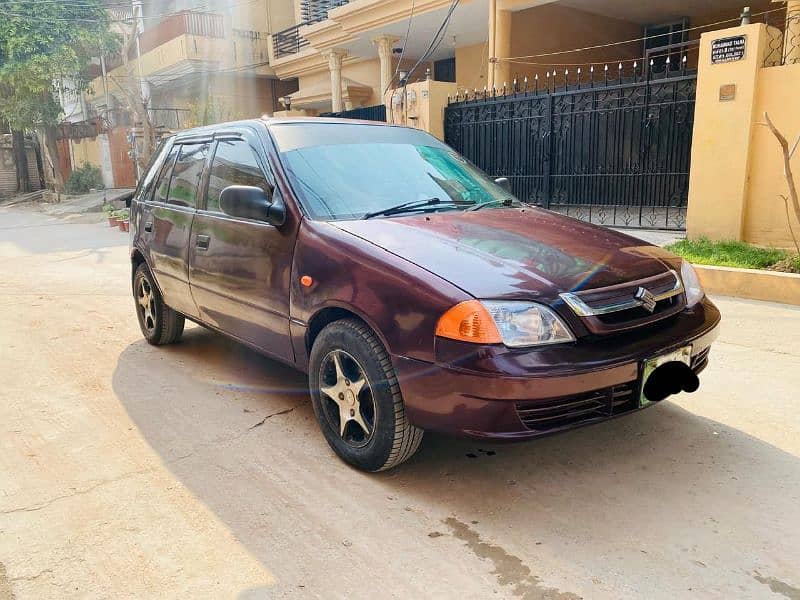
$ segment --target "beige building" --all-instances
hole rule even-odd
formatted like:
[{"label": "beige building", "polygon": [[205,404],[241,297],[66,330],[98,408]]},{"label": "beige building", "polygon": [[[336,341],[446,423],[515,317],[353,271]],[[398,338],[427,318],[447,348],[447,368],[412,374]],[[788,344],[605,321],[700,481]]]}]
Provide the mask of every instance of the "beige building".
[{"label": "beige building", "polygon": [[[544,78],[548,72],[582,66],[586,72],[594,62],[601,70],[607,61],[614,67],[620,62],[641,59],[648,48],[698,39],[702,31],[737,24],[743,5],[737,0],[710,0],[702,3],[689,0],[624,2],[620,0],[459,0],[437,47],[410,76],[410,81],[429,79],[454,84],[448,89],[463,92],[512,85],[513,80]],[[384,103],[383,90],[398,83],[400,72],[409,71],[423,55],[454,2],[447,0],[300,0],[293,26],[273,34],[269,61],[280,79],[298,79],[300,90],[292,95],[291,107],[312,114],[345,110]],[[752,0],[751,11],[757,14],[775,7],[767,0]],[[696,48],[689,53],[689,68],[697,64]],[[586,47],[592,48],[578,53],[563,51]],[[616,42],[635,39],[625,45]]]},{"label": "beige building", "polygon": [[[317,115],[331,112],[380,120],[385,105],[385,120],[421,127],[444,139],[494,177],[508,177],[515,194],[526,201],[606,225],[689,230],[687,234],[789,247],[792,243],[781,195],[787,194],[780,146],[762,122],[767,111],[792,143],[800,133],[800,112],[795,109],[800,91],[800,0],[753,0],[747,9],[737,0],[638,0],[327,0],[301,0],[294,25],[272,35],[270,62],[278,78],[298,80],[298,91],[290,95],[291,113]],[[800,173],[800,152],[794,152],[794,171]],[[800,231],[800,224],[791,216],[794,231]]]},{"label": "beige building", "polygon": [[121,56],[97,57],[89,92],[81,97],[62,98],[66,122],[93,125],[80,128],[82,135],[65,141],[68,159],[67,170],[89,162],[101,168],[106,186],[131,186],[137,175],[130,157],[129,133],[136,125],[136,118],[130,113],[128,100],[132,92],[146,98],[151,120],[162,131],[168,132],[204,124],[271,114],[280,107],[277,98],[296,89],[296,82],[279,80],[270,66],[268,46],[270,34],[291,25],[295,19],[294,0],[261,0],[234,3],[222,0],[132,0],[129,8],[119,1],[107,2],[112,20],[121,33],[131,31],[134,19],[138,22],[136,38],[131,45],[126,66]]},{"label": "beige building", "polygon": [[[100,118],[108,136],[71,141],[74,164],[84,160],[102,165],[120,186],[120,165],[126,162],[125,136],[133,124],[123,113],[124,87],[140,85],[149,99],[152,119],[167,130],[270,113],[320,115],[332,112],[407,124],[425,129],[450,143],[494,177],[509,177],[515,194],[524,200],[607,225],[687,229],[690,236],[740,239],[779,246],[791,245],[780,195],[784,193],[780,149],[760,122],[767,110],[789,138],[800,134],[800,112],[793,110],[800,86],[800,1],[753,0],[744,15],[741,0],[640,0],[260,0],[232,3],[221,0],[168,0],[155,11],[144,1],[141,34],[127,66],[104,61],[86,99],[85,119]],[[742,40],[742,54],[720,60],[715,53],[730,36]]]}]

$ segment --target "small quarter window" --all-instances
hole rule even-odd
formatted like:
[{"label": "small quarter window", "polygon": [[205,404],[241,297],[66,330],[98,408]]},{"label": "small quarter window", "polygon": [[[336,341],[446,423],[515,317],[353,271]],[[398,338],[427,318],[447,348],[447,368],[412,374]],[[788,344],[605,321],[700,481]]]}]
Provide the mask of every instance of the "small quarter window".
[{"label": "small quarter window", "polygon": [[170,177],[172,172],[172,168],[178,153],[179,147],[174,145],[170,150],[159,173],[155,186],[155,190],[152,201],[165,203],[168,197]]},{"label": "small quarter window", "polygon": [[260,187],[268,193],[271,188],[261,168],[251,147],[245,142],[241,140],[226,140],[218,142],[211,169],[209,180],[207,200],[207,211],[221,212],[219,206],[219,198],[222,190],[232,185],[240,185]]},{"label": "small quarter window", "polygon": [[136,201],[148,201],[153,191],[153,187],[162,169],[167,152],[167,148],[168,144],[163,141],[154,154],[150,164],[144,176],[140,180],[135,193],[135,197]]},{"label": "small quarter window", "polygon": [[186,144],[182,146],[173,171],[171,184],[169,190],[168,203],[192,208],[196,207],[198,198],[203,171],[209,154],[210,144]]}]

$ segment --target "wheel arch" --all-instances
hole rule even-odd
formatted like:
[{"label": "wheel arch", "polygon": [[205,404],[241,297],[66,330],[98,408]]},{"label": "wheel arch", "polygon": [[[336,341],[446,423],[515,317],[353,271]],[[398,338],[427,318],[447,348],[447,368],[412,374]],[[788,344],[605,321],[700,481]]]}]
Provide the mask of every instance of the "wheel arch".
[{"label": "wheel arch", "polygon": [[131,261],[131,282],[133,285],[133,281],[136,271],[140,265],[145,264],[155,285],[158,289],[159,294],[163,293],[158,280],[153,270],[148,263],[143,252],[137,247],[132,248],[130,253]]},{"label": "wheel arch", "polygon": [[328,325],[337,321],[350,318],[362,322],[376,334],[387,352],[392,353],[385,337],[375,323],[352,307],[343,305],[335,304],[322,307],[314,313],[308,322],[305,341],[306,347],[306,356],[310,356],[311,349],[315,340],[323,329]]}]

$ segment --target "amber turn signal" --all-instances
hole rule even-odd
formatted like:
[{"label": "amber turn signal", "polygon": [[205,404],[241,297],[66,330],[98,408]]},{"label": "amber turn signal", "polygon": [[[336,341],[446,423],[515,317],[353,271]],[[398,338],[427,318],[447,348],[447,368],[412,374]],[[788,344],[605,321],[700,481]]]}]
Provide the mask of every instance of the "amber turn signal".
[{"label": "amber turn signal", "polygon": [[314,281],[312,277],[308,275],[304,275],[300,277],[300,282],[302,286],[306,287],[310,287],[313,285]]},{"label": "amber turn signal", "polygon": [[436,330],[436,336],[474,343],[487,344],[497,344],[502,343],[502,338],[493,319],[482,303],[476,300],[471,300],[460,303],[449,310],[439,319]]}]

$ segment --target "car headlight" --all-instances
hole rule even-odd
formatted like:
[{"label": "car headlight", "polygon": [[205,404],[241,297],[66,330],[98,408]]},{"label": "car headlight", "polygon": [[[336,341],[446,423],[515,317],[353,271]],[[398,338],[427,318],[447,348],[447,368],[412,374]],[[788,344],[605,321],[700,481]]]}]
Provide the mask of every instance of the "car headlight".
[{"label": "car headlight", "polygon": [[473,300],[458,304],[442,316],[437,326],[436,336],[476,343],[491,344],[502,343],[509,347],[516,348],[570,342],[576,339],[560,318],[550,309],[542,305],[530,302],[512,301],[481,301]]},{"label": "car headlight", "polygon": [[690,263],[684,260],[681,266],[681,277],[685,290],[687,302],[687,307],[692,307],[699,303],[704,298],[705,293],[695,270]]}]

